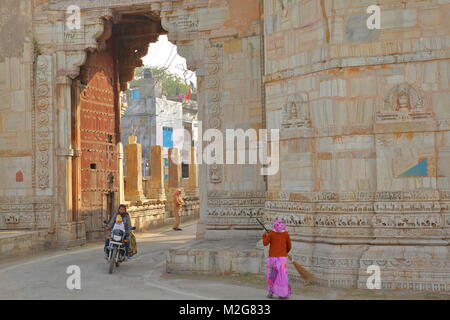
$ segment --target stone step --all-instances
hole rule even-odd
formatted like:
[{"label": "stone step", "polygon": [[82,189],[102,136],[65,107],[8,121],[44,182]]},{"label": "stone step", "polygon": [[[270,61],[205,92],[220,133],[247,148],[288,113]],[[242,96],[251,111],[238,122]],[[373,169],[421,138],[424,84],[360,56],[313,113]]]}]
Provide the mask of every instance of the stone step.
[{"label": "stone step", "polygon": [[196,240],[188,247],[169,250],[166,259],[166,271],[169,273],[189,273],[226,275],[233,274],[264,274],[265,269],[264,258],[264,250],[256,248],[256,244],[252,241],[248,243],[234,240],[221,241],[203,240]]},{"label": "stone step", "polygon": [[6,231],[0,231],[0,260],[7,258],[17,257],[34,253],[46,249],[46,241],[42,239],[44,239],[47,232],[42,233],[41,231],[29,231],[11,230]]}]

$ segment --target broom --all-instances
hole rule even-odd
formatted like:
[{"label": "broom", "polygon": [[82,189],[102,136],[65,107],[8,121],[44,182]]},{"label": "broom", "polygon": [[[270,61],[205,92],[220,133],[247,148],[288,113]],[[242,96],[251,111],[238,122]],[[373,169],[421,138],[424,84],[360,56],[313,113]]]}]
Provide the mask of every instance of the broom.
[{"label": "broom", "polygon": [[315,282],[316,278],[308,271],[301,265],[292,258],[292,256],[288,255],[289,260],[292,262],[295,268],[302,278],[306,281],[311,282]]},{"label": "broom", "polygon": [[[299,263],[295,261],[292,257],[293,256],[288,255],[289,260],[292,262],[295,268],[302,278],[306,281],[311,282],[313,282],[317,279]],[[261,221],[257,218],[256,219],[261,226],[263,227],[266,232],[270,232],[269,231]]]}]

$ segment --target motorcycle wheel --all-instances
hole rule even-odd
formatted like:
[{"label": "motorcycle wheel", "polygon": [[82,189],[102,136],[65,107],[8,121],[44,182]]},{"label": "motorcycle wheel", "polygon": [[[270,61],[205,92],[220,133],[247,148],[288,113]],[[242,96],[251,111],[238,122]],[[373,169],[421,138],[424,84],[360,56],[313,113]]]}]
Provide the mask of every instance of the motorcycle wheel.
[{"label": "motorcycle wheel", "polygon": [[114,270],[114,268],[116,264],[116,258],[118,251],[117,253],[117,248],[114,248],[112,254],[111,253],[111,258],[109,266],[109,274],[112,274]]}]

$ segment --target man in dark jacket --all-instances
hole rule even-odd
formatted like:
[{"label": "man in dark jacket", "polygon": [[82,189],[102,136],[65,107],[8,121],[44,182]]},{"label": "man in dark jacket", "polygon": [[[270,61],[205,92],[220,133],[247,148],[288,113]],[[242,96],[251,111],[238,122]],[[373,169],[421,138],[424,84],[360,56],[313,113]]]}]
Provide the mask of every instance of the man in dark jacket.
[{"label": "man in dark jacket", "polygon": [[[125,227],[125,235],[124,240],[130,240],[129,239],[129,236],[132,229],[130,216],[126,210],[126,206],[122,204],[118,207],[118,212],[114,214],[113,215],[110,221],[107,226],[107,230],[112,230],[116,222],[118,214],[119,215],[120,215],[122,219],[123,223]],[[105,258],[108,258],[108,254],[106,250],[106,249],[109,244],[109,239],[106,239],[105,246]],[[129,250],[129,241],[125,243],[126,254],[128,258]]]},{"label": "man in dark jacket", "polygon": [[131,220],[130,216],[126,210],[126,206],[122,204],[119,207],[118,212],[113,215],[108,225],[108,229],[112,230],[116,221],[117,215],[121,216],[125,227],[125,231],[126,235],[129,235],[131,231]]}]

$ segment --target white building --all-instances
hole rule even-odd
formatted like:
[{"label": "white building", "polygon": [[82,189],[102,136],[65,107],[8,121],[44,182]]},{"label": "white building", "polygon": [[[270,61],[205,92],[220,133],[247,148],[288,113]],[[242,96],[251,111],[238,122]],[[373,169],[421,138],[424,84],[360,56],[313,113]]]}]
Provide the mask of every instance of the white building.
[{"label": "white building", "polygon": [[[126,145],[128,135],[136,135],[138,138],[138,143],[142,144],[143,173],[144,177],[150,175],[150,147],[154,145],[159,145],[164,147],[165,165],[168,165],[167,157],[169,148],[176,148],[186,151],[197,138],[197,132],[198,122],[197,118],[198,112],[198,107],[197,102],[190,100],[183,100],[177,99],[170,100],[161,94],[161,84],[152,76],[150,72],[146,72],[143,78],[135,80],[130,87],[126,94],[127,107],[122,116],[122,130],[121,134],[122,142]],[[188,153],[183,151],[183,162],[188,163]]]}]

